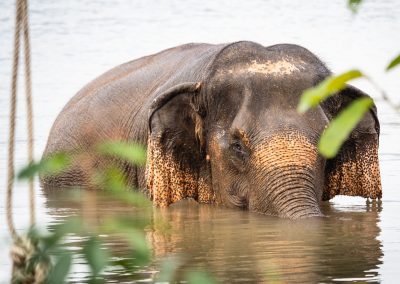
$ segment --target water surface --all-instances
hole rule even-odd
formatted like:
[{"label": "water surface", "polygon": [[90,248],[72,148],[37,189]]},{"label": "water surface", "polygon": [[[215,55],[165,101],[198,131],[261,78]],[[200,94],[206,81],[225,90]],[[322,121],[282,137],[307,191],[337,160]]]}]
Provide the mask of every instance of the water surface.
[{"label": "water surface", "polygon": [[[386,75],[383,70],[390,59],[400,52],[400,2],[395,0],[381,1],[366,1],[357,16],[350,14],[343,0],[325,1],[272,1],[266,0],[244,1],[235,0],[209,1],[132,1],[128,0],[108,1],[94,0],[70,1],[30,0],[32,45],[36,157],[40,158],[51,124],[66,102],[86,83],[108,69],[121,63],[170,47],[189,42],[204,42],[217,43],[241,40],[251,40],[267,45],[279,43],[294,43],[302,45],[314,52],[337,73],[352,68],[360,68],[374,79],[395,101],[399,101],[400,71],[396,70]],[[269,280],[281,280],[285,282],[323,282],[346,281],[396,282],[400,277],[398,266],[400,262],[400,196],[398,175],[400,167],[400,117],[379,96],[376,90],[368,83],[360,81],[355,84],[376,98],[381,123],[380,158],[384,196],[381,205],[367,206],[362,198],[337,197],[322,208],[328,217],[320,220],[288,221],[251,213],[192,204],[180,204],[163,213],[173,228],[171,235],[165,235],[161,232],[147,232],[154,250],[155,266],[147,268],[137,275],[124,275],[116,271],[108,273],[109,281],[149,280],[155,274],[157,261],[170,254],[185,254],[193,266],[210,270],[219,282],[263,282]],[[6,146],[7,136],[14,7],[12,1],[0,1],[0,187],[4,189],[6,183]],[[80,213],[80,209],[75,207],[60,194],[49,196],[37,191],[38,223],[51,225],[68,215]],[[23,232],[29,223],[26,184],[18,183],[15,190],[15,220],[18,231]],[[24,105],[20,98],[17,120],[17,168],[25,163],[26,149]],[[122,205],[110,204],[99,197],[91,215],[100,217],[114,211],[120,214],[129,214],[132,209]],[[8,250],[10,242],[5,222],[0,223],[0,248],[4,253]],[[4,256],[0,261],[0,282],[9,282],[10,260]],[[78,282],[85,278],[86,272],[79,265],[72,281]],[[5,221],[5,195],[3,190],[0,196],[0,216]],[[71,242],[71,247],[80,246],[78,239]]]}]

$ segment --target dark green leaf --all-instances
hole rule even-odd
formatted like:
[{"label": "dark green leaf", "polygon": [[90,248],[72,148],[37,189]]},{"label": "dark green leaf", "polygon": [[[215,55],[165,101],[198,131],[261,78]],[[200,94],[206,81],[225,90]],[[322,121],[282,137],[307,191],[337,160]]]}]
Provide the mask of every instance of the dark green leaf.
[{"label": "dark green leaf", "polygon": [[331,76],[327,78],[315,87],[305,90],[302,95],[297,109],[298,113],[303,113],[312,108],[317,106],[321,102],[330,96],[341,90],[345,88],[347,82],[354,79],[359,78],[364,76],[360,71],[356,70],[350,70],[350,71],[340,74],[336,76]]},{"label": "dark green leaf", "polygon": [[126,180],[126,176],[124,175],[123,171],[115,167],[110,166],[110,167],[105,170],[101,172],[97,172],[94,176],[93,178],[95,183],[96,184],[101,188],[108,191],[127,191],[128,189]]},{"label": "dark green leaf", "polygon": [[66,235],[72,233],[77,233],[81,232],[82,228],[82,221],[80,218],[76,217],[72,217],[70,218],[69,218],[63,222],[54,226],[53,228],[53,232],[50,234],[46,236],[42,236],[41,239],[41,243],[43,247],[42,249],[45,251],[51,249],[60,244],[60,240]]},{"label": "dark green leaf", "polygon": [[55,265],[51,271],[49,278],[49,283],[64,283],[70,269],[72,261],[72,257],[70,253],[65,252],[64,254],[59,257]]},{"label": "dark green leaf", "polygon": [[167,258],[162,261],[160,271],[157,276],[157,281],[155,282],[163,282],[172,283],[174,280],[174,278],[179,267],[183,265],[183,260],[180,258],[176,256],[172,256]]},{"label": "dark green leaf", "polygon": [[146,151],[144,147],[138,144],[134,143],[129,143],[121,141],[116,141],[114,142],[104,143],[97,148],[99,152],[104,155],[111,155],[138,165],[144,165],[146,161]]},{"label": "dark green leaf", "polygon": [[38,174],[47,175],[52,175],[57,174],[61,172],[67,168],[70,164],[72,159],[69,154],[63,153],[58,153],[43,159],[38,162],[34,162],[21,169],[18,174],[17,179],[28,179],[33,177]]},{"label": "dark green leaf", "polygon": [[92,277],[92,278],[88,280],[88,284],[96,284],[105,283],[105,279],[101,277],[97,278]]},{"label": "dark green leaf", "polygon": [[397,57],[392,60],[388,66],[387,65],[386,71],[388,71],[392,69],[398,65],[400,64],[400,53]]},{"label": "dark green leaf", "polygon": [[33,177],[37,174],[39,173],[43,166],[42,165],[42,161],[41,161],[37,163],[34,162],[29,164],[20,170],[17,176],[18,179],[28,179]]},{"label": "dark green leaf", "polygon": [[346,140],[349,136],[352,131],[357,125],[364,115],[369,109],[373,104],[372,99],[368,98],[361,98],[351,103],[351,104],[338,114],[338,116],[332,120],[327,129],[323,133],[318,145],[320,153],[327,158],[331,158],[335,156],[339,150],[341,146]]},{"label": "dark green leaf", "polygon": [[150,200],[143,194],[139,192],[129,191],[112,191],[113,198],[117,199],[127,204],[129,204],[136,207],[140,207],[145,208],[143,207],[151,208],[152,204]]},{"label": "dark green leaf", "polygon": [[110,232],[114,234],[119,235],[125,239],[129,243],[131,248],[133,252],[132,257],[135,258],[131,261],[137,265],[146,265],[150,260],[150,249],[146,239],[146,237],[141,227],[137,228],[138,223],[128,218],[114,218],[108,220],[103,227],[105,231]]},{"label": "dark green leaf", "polygon": [[113,255],[114,260],[113,258],[110,262],[110,264],[113,266],[122,266],[124,269],[129,270],[134,270],[136,265],[132,259],[133,258],[119,257],[115,256],[117,255]]},{"label": "dark green leaf", "polygon": [[143,232],[138,230],[132,229],[129,233],[128,240],[130,243],[133,249],[133,256],[137,265],[146,265],[149,263],[151,254],[150,253],[150,249],[146,240],[146,238]]},{"label": "dark green leaf", "polygon": [[212,284],[216,283],[207,273],[199,271],[191,271],[193,272],[189,272],[186,274],[186,278],[189,284]]},{"label": "dark green leaf", "polygon": [[362,2],[362,0],[348,0],[348,6],[350,10],[354,13],[356,13],[358,11],[359,7]]},{"label": "dark green leaf", "polygon": [[110,166],[110,167],[102,172],[99,172],[93,177],[94,183],[107,192],[109,192],[112,198],[117,199],[126,203],[132,205],[136,207],[151,207],[152,203],[145,195],[127,186],[126,176],[120,168]]},{"label": "dark green leaf", "polygon": [[82,231],[82,226],[83,226],[81,218],[77,217],[71,217],[59,224],[54,227],[55,231],[55,233],[62,235],[65,235],[69,233],[78,233]]},{"label": "dark green leaf", "polygon": [[86,242],[83,249],[83,253],[90,267],[92,272],[92,276],[95,277],[102,271],[107,264],[109,255],[108,254],[106,250],[101,248],[101,244],[99,240],[95,237],[91,237]]}]

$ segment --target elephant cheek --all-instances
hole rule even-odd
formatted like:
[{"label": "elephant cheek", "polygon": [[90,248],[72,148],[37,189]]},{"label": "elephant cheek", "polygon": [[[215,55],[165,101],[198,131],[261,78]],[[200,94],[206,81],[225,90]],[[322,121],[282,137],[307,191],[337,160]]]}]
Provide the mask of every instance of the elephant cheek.
[{"label": "elephant cheek", "polygon": [[336,195],[359,196],[374,199],[382,197],[382,189],[380,175],[378,153],[378,138],[370,135],[364,135],[363,140],[362,138],[363,143],[354,143],[351,148],[351,152],[344,146],[338,157],[329,164],[323,200],[328,200],[332,198]]},{"label": "elephant cheek", "polygon": [[155,139],[149,138],[146,168],[146,186],[155,206],[162,207],[166,207],[173,203],[185,198],[193,198],[200,202],[209,203],[213,201],[214,197],[212,190],[200,172],[195,172],[189,168],[184,167],[171,155],[162,151],[162,145]]}]

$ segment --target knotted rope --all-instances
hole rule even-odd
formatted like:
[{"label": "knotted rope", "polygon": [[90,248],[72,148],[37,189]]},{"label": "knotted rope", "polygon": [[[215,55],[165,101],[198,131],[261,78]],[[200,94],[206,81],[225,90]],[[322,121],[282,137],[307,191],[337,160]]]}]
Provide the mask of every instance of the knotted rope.
[{"label": "knotted rope", "polygon": [[[24,44],[25,72],[25,88],[27,112],[28,155],[28,162],[33,163],[33,119],[32,102],[31,79],[30,52],[29,27],[28,20],[28,7],[27,0],[16,0],[15,32],[14,37],[14,47],[11,86],[9,129],[8,162],[8,170],[7,189],[6,208],[7,224],[14,241],[11,251],[11,257],[13,262],[12,279],[12,283],[41,283],[45,282],[49,271],[49,263],[48,258],[38,258],[37,255],[38,248],[37,241],[28,236],[19,236],[16,231],[13,221],[12,207],[14,178],[14,158],[16,117],[18,75],[20,51],[21,30]],[[34,181],[30,177],[29,182],[29,192],[30,224],[32,228],[35,224]]]}]

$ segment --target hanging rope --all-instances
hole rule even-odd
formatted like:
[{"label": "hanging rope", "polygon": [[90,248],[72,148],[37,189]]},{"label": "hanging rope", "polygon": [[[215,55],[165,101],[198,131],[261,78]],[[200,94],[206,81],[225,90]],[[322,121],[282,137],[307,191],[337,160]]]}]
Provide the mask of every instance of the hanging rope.
[{"label": "hanging rope", "polygon": [[[12,218],[12,192],[14,181],[14,156],[15,140],[16,118],[17,92],[20,47],[21,29],[23,30],[25,66],[25,85],[27,112],[28,142],[28,162],[33,163],[33,116],[32,105],[31,82],[30,57],[30,49],[27,2],[26,0],[17,0],[16,7],[15,33],[14,36],[14,48],[12,74],[10,106],[10,127],[9,134],[8,157],[8,171],[7,194],[7,220],[8,226],[13,237],[16,237],[17,235]],[[29,181],[30,211],[30,225],[33,226],[35,222],[35,215],[34,192],[33,180],[32,177]]]},{"label": "hanging rope", "polygon": [[[28,13],[27,0],[23,1],[23,18],[24,44],[25,72],[25,84],[26,100],[27,122],[28,146],[28,160],[29,164],[33,163],[33,151],[34,153],[33,142],[34,139],[33,134],[33,118],[32,95],[31,70],[30,47],[30,41],[28,19]],[[34,181],[32,177],[29,180],[30,212],[30,225],[33,226],[35,225],[35,218],[36,214],[34,192]]]},{"label": "hanging rope", "polygon": [[[11,252],[11,258],[13,263],[12,276],[12,283],[44,283],[50,270],[50,263],[48,258],[44,257],[40,258],[37,254],[38,250],[38,245],[36,240],[28,236],[19,236],[16,231],[13,221],[12,207],[14,179],[14,157],[17,101],[18,74],[20,50],[21,32],[23,37],[25,66],[25,87],[27,114],[28,154],[28,162],[33,163],[33,119],[32,102],[31,79],[30,48],[27,0],[16,0],[15,32],[14,37],[14,47],[12,73],[10,107],[10,120],[8,154],[8,171],[6,207],[7,222],[9,230],[13,238],[14,242]],[[30,177],[29,184],[29,194],[30,224],[32,228],[35,224],[34,180]]]},{"label": "hanging rope", "polygon": [[[12,74],[10,106],[10,123],[8,153],[8,171],[7,194],[7,222],[11,233],[14,238],[17,234],[12,219],[12,199],[14,180],[14,156],[15,140],[16,118],[17,94],[18,79],[19,59],[20,48],[21,28],[23,31],[25,66],[25,87],[27,111],[28,152],[28,162],[33,163],[33,118],[32,103],[31,80],[30,57],[30,49],[29,32],[27,6],[27,0],[17,0],[16,7],[16,24],[14,38],[14,48]],[[32,227],[35,223],[34,182],[32,177],[29,181],[30,213],[30,224]]]},{"label": "hanging rope", "polygon": [[14,47],[13,62],[12,75],[11,90],[10,107],[9,130],[8,158],[8,168],[7,191],[7,205],[6,205],[7,223],[11,234],[14,238],[18,236],[17,235],[14,225],[12,217],[12,192],[14,180],[14,155],[15,133],[16,108],[17,90],[17,81],[19,61],[20,35],[20,27],[22,11],[22,6],[19,0],[18,2],[17,0],[16,9],[15,31],[14,38]]}]

